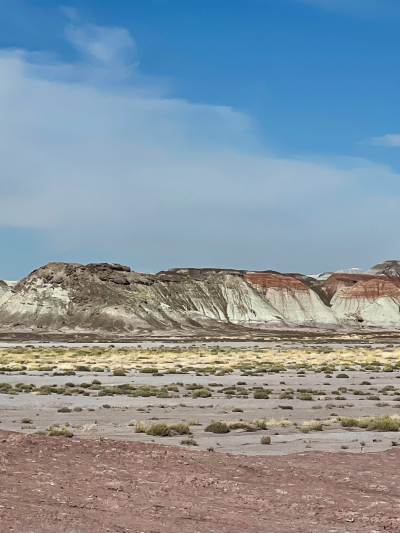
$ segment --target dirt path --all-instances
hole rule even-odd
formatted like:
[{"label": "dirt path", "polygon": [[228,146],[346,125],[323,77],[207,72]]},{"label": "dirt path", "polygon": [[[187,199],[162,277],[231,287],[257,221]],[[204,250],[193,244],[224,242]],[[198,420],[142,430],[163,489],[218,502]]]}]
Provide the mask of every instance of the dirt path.
[{"label": "dirt path", "polygon": [[215,532],[248,533],[327,533],[400,531],[400,448],[395,447],[385,452],[352,454],[313,452],[282,457],[248,457],[188,450],[170,446],[98,439],[90,440],[45,437],[0,431],[0,508],[1,532],[30,533],[210,533]]}]

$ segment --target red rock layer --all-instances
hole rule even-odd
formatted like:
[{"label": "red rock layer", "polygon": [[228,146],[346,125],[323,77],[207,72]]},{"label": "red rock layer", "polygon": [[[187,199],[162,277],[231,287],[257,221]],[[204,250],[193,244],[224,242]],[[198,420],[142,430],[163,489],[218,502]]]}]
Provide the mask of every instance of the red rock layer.
[{"label": "red rock layer", "polygon": [[357,297],[362,297],[375,298],[381,296],[391,296],[395,293],[398,297],[397,287],[400,287],[400,279],[392,278],[385,276],[378,276],[362,274],[350,274],[338,273],[330,276],[323,285],[323,289],[330,300],[340,290],[346,288],[352,289],[346,292],[348,298]]},{"label": "red rock layer", "polygon": [[371,279],[366,281],[360,281],[350,288],[341,294],[341,298],[362,298],[375,299],[381,297],[395,298],[400,299],[400,289],[392,281],[377,279]]},{"label": "red rock layer", "polygon": [[244,274],[244,279],[253,285],[259,288],[264,289],[274,288],[279,289],[287,289],[309,291],[308,287],[300,281],[292,277],[279,275],[263,272],[249,272]]}]

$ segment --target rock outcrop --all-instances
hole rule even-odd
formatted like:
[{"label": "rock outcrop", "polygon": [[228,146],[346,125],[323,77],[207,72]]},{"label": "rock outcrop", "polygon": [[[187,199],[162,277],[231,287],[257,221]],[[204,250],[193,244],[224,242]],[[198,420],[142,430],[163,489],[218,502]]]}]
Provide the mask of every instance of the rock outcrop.
[{"label": "rock outcrop", "polygon": [[11,289],[10,288],[6,282],[2,280],[0,280],[0,298],[7,292]]},{"label": "rock outcrop", "polygon": [[222,330],[227,327],[263,328],[280,327],[345,327],[356,328],[368,326],[400,328],[400,262],[388,261],[372,268],[368,273],[355,269],[337,272],[327,276],[307,276],[295,273],[283,274],[274,271],[252,272],[241,270],[217,269],[173,269],[155,274],[139,273],[119,264],[88,264],[50,263],[36,270],[11,288],[6,282],[0,282],[0,327],[11,329],[35,329],[47,331],[99,331],[144,333],[157,331],[205,329]]},{"label": "rock outcrop", "polygon": [[376,265],[369,270],[368,273],[374,275],[383,275],[396,278],[400,277],[400,261],[394,260],[390,260]]}]

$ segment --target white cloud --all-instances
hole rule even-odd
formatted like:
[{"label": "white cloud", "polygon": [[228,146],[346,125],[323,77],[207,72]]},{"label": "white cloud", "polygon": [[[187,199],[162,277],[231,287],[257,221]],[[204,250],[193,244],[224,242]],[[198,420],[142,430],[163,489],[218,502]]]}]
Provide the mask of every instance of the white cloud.
[{"label": "white cloud", "polygon": [[[0,158],[3,164],[0,179],[0,226],[34,228],[46,235],[50,247],[58,254],[79,248],[95,248],[138,269],[160,268],[177,265],[213,265],[254,268],[321,269],[329,262],[332,267],[354,266],[368,255],[370,262],[399,247],[398,198],[390,192],[398,177],[390,169],[362,160],[351,159],[326,162],[276,157],[260,146],[249,117],[228,107],[196,104],[184,100],[163,97],[136,72],[128,84],[115,82],[131,65],[126,59],[127,46],[134,42],[123,29],[84,27],[74,29],[71,41],[84,53],[79,64],[46,63],[45,57],[36,57],[36,64],[24,52],[0,53]],[[370,192],[368,183],[381,183],[381,194]]]},{"label": "white cloud", "polygon": [[371,143],[371,144],[375,146],[390,147],[400,147],[400,134],[388,134],[381,136],[372,138]]}]

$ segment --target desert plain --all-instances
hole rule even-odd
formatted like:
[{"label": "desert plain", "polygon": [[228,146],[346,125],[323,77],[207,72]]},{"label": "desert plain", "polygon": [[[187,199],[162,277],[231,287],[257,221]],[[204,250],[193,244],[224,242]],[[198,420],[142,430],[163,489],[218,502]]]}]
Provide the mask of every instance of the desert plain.
[{"label": "desert plain", "polygon": [[3,470],[0,515],[6,531],[22,533],[60,531],[70,533],[91,531],[92,519],[98,531],[171,532],[251,531],[290,532],[398,531],[400,521],[390,499],[397,501],[400,440],[400,345],[395,334],[379,333],[373,336],[350,334],[331,337],[312,335],[281,340],[273,336],[263,342],[91,343],[65,343],[1,344],[0,349],[0,459]]}]

